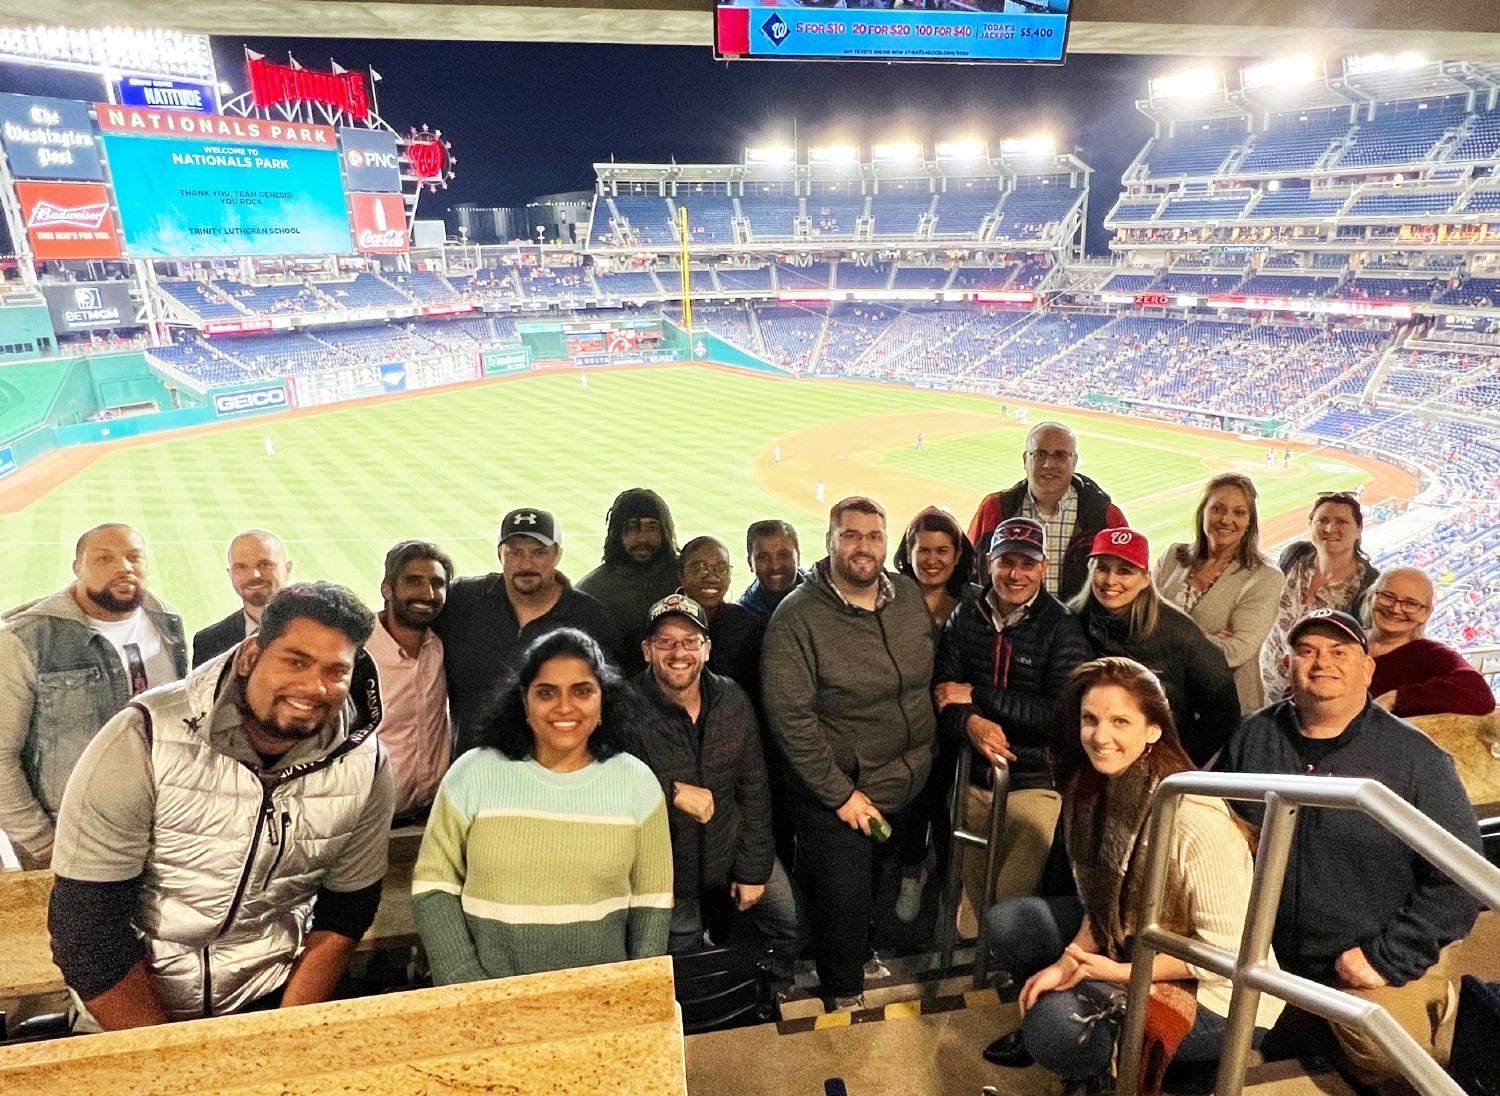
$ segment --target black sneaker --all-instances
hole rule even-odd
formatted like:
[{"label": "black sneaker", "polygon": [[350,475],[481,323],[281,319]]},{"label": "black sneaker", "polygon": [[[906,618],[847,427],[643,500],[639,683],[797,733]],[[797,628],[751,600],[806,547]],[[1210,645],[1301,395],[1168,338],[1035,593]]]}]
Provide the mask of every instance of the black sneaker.
[{"label": "black sneaker", "polygon": [[984,1059],[996,1065],[1012,1068],[1027,1068],[1033,1064],[1034,1060],[1025,1045],[1021,1030],[1017,1029],[992,1041],[982,1052]]}]

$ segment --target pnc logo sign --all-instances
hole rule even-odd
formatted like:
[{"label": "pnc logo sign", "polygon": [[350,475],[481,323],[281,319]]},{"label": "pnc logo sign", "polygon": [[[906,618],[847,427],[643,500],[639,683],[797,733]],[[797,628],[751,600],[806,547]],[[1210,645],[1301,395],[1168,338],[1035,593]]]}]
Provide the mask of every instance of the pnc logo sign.
[{"label": "pnc logo sign", "polygon": [[214,405],[217,416],[226,416],[270,408],[279,408],[288,406],[287,392],[283,386],[276,386],[236,392],[218,394],[214,398]]},{"label": "pnc logo sign", "polygon": [[346,155],[348,164],[351,168],[358,169],[367,167],[379,169],[399,170],[399,156],[395,153],[387,153],[374,149],[364,149],[356,147],[348,148]]}]

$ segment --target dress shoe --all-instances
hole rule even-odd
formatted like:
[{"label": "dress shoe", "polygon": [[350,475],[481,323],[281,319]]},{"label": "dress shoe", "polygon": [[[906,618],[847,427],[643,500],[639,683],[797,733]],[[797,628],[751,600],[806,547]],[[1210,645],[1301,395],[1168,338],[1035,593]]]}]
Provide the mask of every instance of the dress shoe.
[{"label": "dress shoe", "polygon": [[993,1064],[1013,1068],[1025,1068],[1031,1066],[1034,1060],[1025,1046],[1021,1030],[1017,1029],[994,1040],[983,1050],[983,1057]]}]

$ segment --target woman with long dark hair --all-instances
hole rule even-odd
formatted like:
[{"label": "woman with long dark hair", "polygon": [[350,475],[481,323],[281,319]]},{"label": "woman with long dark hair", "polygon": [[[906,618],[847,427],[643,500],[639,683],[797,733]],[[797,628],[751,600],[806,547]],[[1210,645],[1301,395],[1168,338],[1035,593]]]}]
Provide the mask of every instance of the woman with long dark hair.
[{"label": "woman with long dark hair", "polygon": [[982,590],[969,580],[975,569],[975,549],[954,517],[936,506],[929,506],[917,515],[906,528],[894,557],[894,569],[913,579],[921,589],[934,623],[934,633],[939,632],[959,603],[977,598]]},{"label": "woman with long dark hair", "polygon": [[528,647],[480,733],[479,746],[462,756],[445,775],[431,814],[413,875],[413,912],[438,985],[659,955],[666,953],[673,891],[670,839],[662,788],[645,763],[622,751],[622,724],[632,717],[631,694],[596,642],[579,630],[564,628],[543,634]]},{"label": "woman with long dark hair", "polygon": [[1096,654],[1123,656],[1145,665],[1162,683],[1184,748],[1196,765],[1206,766],[1238,726],[1241,710],[1235,682],[1224,655],[1186,614],[1163,600],[1151,579],[1148,539],[1140,532],[1126,528],[1113,528],[1096,534],[1089,559],[1088,583],[1069,605],[1080,617]]},{"label": "woman with long dark hair", "polygon": [[[1077,897],[1012,899],[993,908],[985,917],[985,940],[999,969],[1021,982],[1022,1027],[986,1047],[986,1059],[1016,1068],[1038,1062],[1069,1081],[1069,1089],[1094,1087],[1108,1075],[1131,973],[1130,955],[1146,899],[1146,838],[1154,792],[1166,776],[1194,768],[1179,739],[1162,684],[1145,666],[1125,658],[1108,657],[1081,665],[1073,674],[1063,696],[1056,756],[1066,848],[1077,886]],[[1235,953],[1242,935],[1253,875],[1249,842],[1222,799],[1190,796],[1181,800],[1173,833],[1160,918],[1161,927]],[[1211,1061],[1220,1055],[1232,988],[1228,980],[1163,954],[1152,965],[1154,1007],[1147,1022],[1148,1062]],[[1268,1030],[1282,1007],[1268,994],[1261,999],[1255,1026]],[[1145,1091],[1159,1088],[1160,1076],[1145,1077]]]},{"label": "woman with long dark hair", "polygon": [[1328,608],[1356,614],[1360,601],[1380,574],[1362,547],[1363,515],[1359,499],[1351,492],[1328,492],[1319,494],[1309,515],[1309,538],[1288,544],[1277,562],[1286,579],[1273,624],[1261,651],[1259,660],[1266,704],[1282,699],[1290,683],[1287,634],[1294,623],[1313,609]]}]

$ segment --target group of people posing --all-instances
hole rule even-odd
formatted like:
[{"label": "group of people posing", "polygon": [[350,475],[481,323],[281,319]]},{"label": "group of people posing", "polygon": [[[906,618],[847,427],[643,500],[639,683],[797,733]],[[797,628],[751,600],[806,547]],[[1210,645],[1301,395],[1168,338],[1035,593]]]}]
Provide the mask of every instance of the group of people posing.
[{"label": "group of people posing", "polygon": [[[321,1001],[333,995],[379,904],[391,826],[424,825],[411,899],[433,978],[440,985],[754,940],[783,984],[810,949],[826,1009],[863,1009],[866,977],[883,973],[869,936],[882,869],[900,867],[895,916],[915,921],[931,869],[946,857],[950,796],[976,826],[1002,765],[1010,787],[996,880],[967,856],[962,917],[1021,1002],[1025,1022],[984,1050],[999,1065],[1042,1063],[1077,1086],[1099,1088],[1108,1075],[1143,889],[1145,828],[1155,787],[1187,769],[1375,776],[1477,850],[1478,828],[1450,757],[1399,716],[1493,710],[1494,696],[1457,653],[1423,637],[1435,590],[1417,569],[1375,570],[1359,544],[1363,513],[1353,494],[1319,495],[1303,539],[1273,563],[1260,552],[1256,486],[1237,472],[1210,479],[1193,517],[1193,538],[1157,556],[1096,481],[1080,474],[1074,433],[1048,421],[1027,434],[1023,480],[984,499],[967,531],[937,507],[918,513],[891,551],[886,510],[871,497],[847,497],[830,508],[823,558],[804,569],[796,529],[775,518],[750,525],[744,549],[755,580],[734,603],[730,547],[708,535],[679,546],[667,503],[648,489],[625,490],[608,511],[603,562],[575,585],[561,572],[562,529],[545,509],[515,508],[500,522],[497,572],[460,579],[440,546],[405,540],[387,552],[378,613],[333,583],[290,581],[294,563],[277,536],[250,530],[229,544],[228,574],[240,607],[187,643],[180,618],[149,591],[145,541],[127,525],[98,525],[78,540],[69,588],[6,614],[0,634],[0,825],[28,868],[51,867],[53,954],[73,993],[81,1031]],[[1377,998],[1427,1047],[1440,1047],[1450,945],[1470,932],[1478,906],[1461,890],[1363,816],[1309,811],[1300,820],[1273,944],[1282,967]],[[1246,805],[1189,797],[1174,830],[1163,924],[1233,951],[1245,923],[1257,813]],[[1161,1061],[1217,1058],[1230,994],[1219,976],[1161,956],[1151,972],[1177,1022],[1147,1027]],[[1310,1026],[1366,1081],[1382,1084],[1392,1070],[1370,1046],[1265,997],[1256,1024],[1266,1050],[1306,1048]],[[961,752],[972,751],[969,787],[951,788]]]}]

